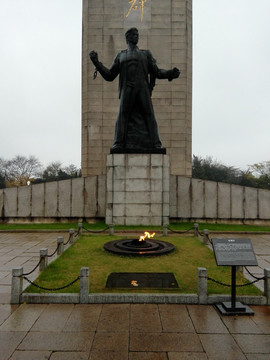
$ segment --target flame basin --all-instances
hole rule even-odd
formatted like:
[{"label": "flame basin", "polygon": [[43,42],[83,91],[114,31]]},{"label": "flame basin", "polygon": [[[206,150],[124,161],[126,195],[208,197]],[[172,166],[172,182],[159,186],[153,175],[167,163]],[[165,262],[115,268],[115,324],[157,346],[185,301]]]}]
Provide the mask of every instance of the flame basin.
[{"label": "flame basin", "polygon": [[117,240],[105,243],[104,248],[106,251],[120,255],[137,256],[157,256],[167,254],[174,250],[174,245],[168,242],[157,240],[148,240],[140,241],[137,239],[126,239],[122,240]]}]

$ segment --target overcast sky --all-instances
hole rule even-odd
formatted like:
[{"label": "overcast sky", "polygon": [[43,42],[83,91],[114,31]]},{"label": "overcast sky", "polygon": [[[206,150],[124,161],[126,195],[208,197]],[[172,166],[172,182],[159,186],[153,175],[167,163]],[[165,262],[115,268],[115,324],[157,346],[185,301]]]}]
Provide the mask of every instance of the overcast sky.
[{"label": "overcast sky", "polygon": [[[66,166],[72,163],[79,167],[81,154],[81,0],[0,0],[0,117],[1,121],[0,134],[0,158],[9,159],[18,154],[27,156],[34,155],[45,165],[57,160]],[[200,156],[211,156],[224,164],[246,169],[249,164],[270,160],[270,0],[193,0],[193,154]]]}]

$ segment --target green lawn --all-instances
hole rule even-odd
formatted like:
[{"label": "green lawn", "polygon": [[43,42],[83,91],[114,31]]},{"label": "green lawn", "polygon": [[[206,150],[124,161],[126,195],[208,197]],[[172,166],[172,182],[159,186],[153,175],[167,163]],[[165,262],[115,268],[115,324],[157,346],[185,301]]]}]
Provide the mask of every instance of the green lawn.
[{"label": "green lawn", "polygon": [[[14,224],[0,223],[0,230],[49,230],[53,231],[60,230],[67,230],[67,231],[71,228],[78,229],[78,223],[61,223],[59,222],[46,224],[36,223],[18,223]],[[225,224],[199,223],[199,231],[203,231],[203,229],[207,229],[211,232],[212,231],[218,231],[222,232],[227,231],[238,232],[270,232],[270,226],[241,225]],[[185,231],[195,227],[193,222],[179,222],[177,223],[172,223],[168,225],[168,229],[175,231]],[[86,229],[93,231],[97,231],[105,229],[108,227],[104,221],[100,221],[93,223],[88,223],[84,222],[83,225]],[[116,225],[113,229],[118,230],[126,231],[124,230],[140,230],[145,231],[146,226],[122,226]],[[148,230],[162,230],[162,226],[147,226],[147,231]],[[168,230],[169,235],[171,230]]]},{"label": "green lawn", "polygon": [[[97,235],[82,235],[77,242],[68,249],[64,254],[51,264],[39,277],[35,282],[43,287],[50,288],[57,288],[69,283],[79,275],[81,267],[90,267],[90,292],[95,293],[127,292],[176,293],[197,293],[197,267],[206,267],[208,271],[208,276],[222,282],[230,283],[230,267],[217,267],[213,252],[209,249],[196,238],[191,236],[185,236],[155,237],[161,240],[172,242],[175,246],[175,251],[167,255],[152,257],[130,257],[117,255],[106,252],[103,248],[104,243],[110,241],[124,238],[119,236]],[[180,289],[150,289],[144,290],[136,288],[132,289],[119,289],[113,290],[105,288],[106,281],[108,276],[112,272],[170,272],[174,273]],[[212,281],[208,281],[208,290],[209,294],[230,294],[230,288],[218,285]],[[262,295],[255,286],[237,287],[237,295]],[[79,292],[79,281],[67,289],[56,291],[64,293],[71,292]],[[242,284],[248,282],[239,274],[237,274],[237,283]],[[29,292],[44,292],[31,285],[26,291]]]}]

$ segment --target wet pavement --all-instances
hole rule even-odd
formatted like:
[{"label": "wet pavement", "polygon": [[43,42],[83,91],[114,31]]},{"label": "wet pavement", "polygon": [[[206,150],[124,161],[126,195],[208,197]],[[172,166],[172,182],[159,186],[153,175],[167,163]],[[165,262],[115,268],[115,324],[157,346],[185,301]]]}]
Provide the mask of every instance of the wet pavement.
[{"label": "wet pavement", "polygon": [[263,360],[270,359],[270,307],[262,306],[252,306],[255,316],[220,316],[213,306],[191,305],[120,304],[60,305],[56,304],[46,305],[35,305],[23,304],[19,306],[13,306],[7,304],[1,305],[0,320],[0,360],[11,359],[37,360],[41,359],[60,360],[79,359],[88,360],[182,360],[191,359],[204,360],[208,359],[217,360],[221,359],[228,360],[234,359]]},{"label": "wet pavement", "polygon": [[[38,262],[40,248],[49,248],[49,254],[55,250],[58,233],[0,233],[0,360],[21,360],[127,360],[224,360],[270,360],[270,306],[250,306],[254,312],[254,316],[221,316],[213,306],[175,304],[171,305],[141,304],[99,304],[75,305],[71,304],[61,305],[57,304],[43,305],[23,304],[18,306],[9,304],[10,296],[11,268],[23,265],[24,271],[31,270]],[[270,235],[257,235],[252,238],[249,234],[242,237],[250,237],[260,266],[249,269],[258,276],[263,275],[263,268],[270,267]],[[65,241],[68,235],[63,234]],[[38,270],[32,276],[37,276]]]}]

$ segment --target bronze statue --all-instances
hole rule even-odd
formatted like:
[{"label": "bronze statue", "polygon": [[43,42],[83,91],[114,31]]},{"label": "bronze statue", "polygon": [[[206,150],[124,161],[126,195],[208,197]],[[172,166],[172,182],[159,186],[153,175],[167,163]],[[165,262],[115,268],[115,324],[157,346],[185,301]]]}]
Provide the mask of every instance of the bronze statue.
[{"label": "bronze statue", "polygon": [[175,68],[168,70],[159,69],[154,58],[149,50],[140,50],[137,46],[139,35],[137,28],[131,28],[126,33],[127,49],[118,53],[109,69],[104,66],[98,59],[98,55],[95,51],[91,51],[89,55],[91,60],[99,72],[106,81],[113,81],[119,74],[119,93],[120,105],[118,117],[116,123],[114,140],[111,152],[134,152],[141,150],[140,152],[158,152],[162,147],[151,99],[151,94],[154,87],[156,78],[172,80],[179,77],[180,73],[179,69]]}]

